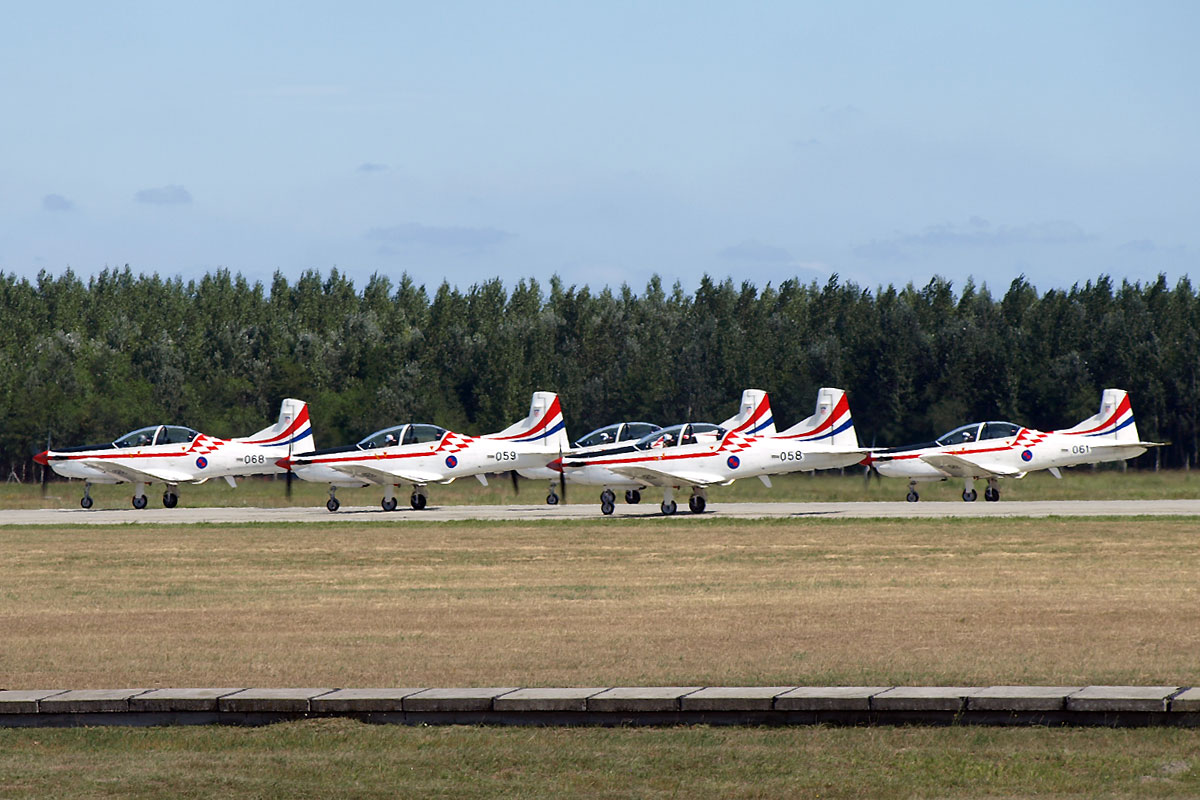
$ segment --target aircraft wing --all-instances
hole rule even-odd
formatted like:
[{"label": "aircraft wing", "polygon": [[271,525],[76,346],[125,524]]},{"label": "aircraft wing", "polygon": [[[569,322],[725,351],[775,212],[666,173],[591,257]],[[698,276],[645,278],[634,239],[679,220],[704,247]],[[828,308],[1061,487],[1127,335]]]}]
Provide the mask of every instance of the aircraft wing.
[{"label": "aircraft wing", "polygon": [[1013,469],[1007,465],[999,462],[947,454],[928,454],[920,457],[922,461],[929,464],[950,477],[964,478],[989,477],[1017,478],[1026,473],[1022,471]]},{"label": "aircraft wing", "polygon": [[402,483],[423,484],[440,482],[445,479],[442,474],[411,471],[404,472],[387,470],[379,467],[363,464],[349,463],[336,465],[336,470],[363,481],[380,485]]},{"label": "aircraft wing", "polygon": [[96,469],[124,482],[156,482],[174,484],[189,482],[195,480],[196,476],[192,473],[180,470],[156,468],[150,469],[138,469],[106,459],[89,459],[81,459],[79,463],[91,468]]},{"label": "aircraft wing", "polygon": [[646,465],[608,466],[611,471],[618,474],[646,484],[661,487],[670,487],[683,485],[702,486],[708,486],[726,483],[727,479],[708,473],[684,470],[667,470]]}]

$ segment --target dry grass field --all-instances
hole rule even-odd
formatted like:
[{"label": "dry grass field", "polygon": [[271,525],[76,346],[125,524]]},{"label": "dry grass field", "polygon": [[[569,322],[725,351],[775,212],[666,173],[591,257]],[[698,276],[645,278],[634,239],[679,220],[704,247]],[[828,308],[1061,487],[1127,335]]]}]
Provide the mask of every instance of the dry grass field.
[{"label": "dry grass field", "polygon": [[[1122,470],[1116,464],[1065,470],[1060,481],[1045,472],[1035,472],[1020,480],[1001,481],[1002,503],[1029,500],[1140,499],[1184,499],[1200,497],[1200,471],[1168,470],[1160,471]],[[710,502],[829,501],[903,501],[907,490],[907,480],[875,478],[865,483],[861,467],[838,471],[792,474],[772,477],[773,487],[769,489],[754,478],[740,480],[730,486],[713,488],[710,493]],[[323,507],[328,497],[327,485],[293,481],[293,497],[289,500],[281,477],[259,477],[241,480],[235,490],[221,480],[179,487],[182,507],[236,506],[265,507],[291,505]],[[431,505],[523,503],[542,504],[546,495],[547,481],[521,480],[516,494],[508,474],[490,477],[486,488],[470,477],[447,486],[433,485],[428,490]],[[0,484],[0,508],[78,508],[84,483],[59,479],[50,483],[44,496],[37,484]],[[98,485],[91,489],[96,508],[129,509],[132,490],[131,485]],[[957,480],[920,485],[922,501],[960,501],[962,482]],[[382,493],[379,486],[355,489],[339,489],[337,495],[343,506],[378,506]],[[572,503],[598,504],[601,487],[568,485],[568,500]],[[148,488],[150,507],[160,507],[162,487],[156,485]],[[662,493],[652,489],[645,491],[643,502],[658,505]],[[401,504],[407,503],[408,486],[397,491]],[[982,481],[976,487],[982,493]]]},{"label": "dry grass field", "polygon": [[[581,523],[440,523],[70,528],[0,527],[0,686],[8,688],[189,686],[413,686],[430,685],[1158,683],[1200,685],[1200,627],[1197,526],[1193,519],[1121,519],[838,521],[613,520]],[[1200,794],[1200,732],[1191,730],[832,728],[522,729],[377,727],[340,719],[251,728],[0,730],[0,797],[480,797],[1141,797],[1194,797]]]},{"label": "dry grass field", "polygon": [[9,688],[107,688],[173,686],[393,686],[833,684],[1200,684],[1200,539],[1194,519],[1117,519],[845,521],[598,521],[594,523],[443,523],[151,527],[0,528],[0,631],[0,685]]}]

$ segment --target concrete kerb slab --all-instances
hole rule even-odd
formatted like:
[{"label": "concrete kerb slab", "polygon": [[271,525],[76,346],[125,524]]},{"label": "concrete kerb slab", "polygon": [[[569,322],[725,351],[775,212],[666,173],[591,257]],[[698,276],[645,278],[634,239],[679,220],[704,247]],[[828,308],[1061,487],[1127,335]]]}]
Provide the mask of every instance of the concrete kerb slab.
[{"label": "concrete kerb slab", "polygon": [[622,713],[672,712],[681,710],[682,697],[705,688],[698,686],[689,687],[618,687],[608,689],[592,697],[587,700],[587,711]]},{"label": "concrete kerb slab", "polygon": [[340,713],[371,713],[402,712],[404,698],[426,690],[422,688],[394,688],[392,689],[339,689],[314,698],[310,702],[310,708],[315,713],[335,714]]},{"label": "concrete kerb slab", "polygon": [[1068,696],[1066,702],[1066,709],[1072,711],[1103,712],[1164,712],[1168,710],[1171,698],[1181,691],[1182,687],[1172,686],[1088,686]]},{"label": "concrete kerb slab", "polygon": [[1200,688],[1189,688],[1171,698],[1170,703],[1170,710],[1174,712],[1191,713],[1200,712]]},{"label": "concrete kerb slab", "polygon": [[993,686],[978,691],[966,698],[967,711],[1035,712],[1042,711],[1065,711],[1067,697],[1079,691],[1084,687],[1032,686]]},{"label": "concrete kerb slab", "polygon": [[333,688],[281,688],[275,689],[249,688],[218,698],[218,711],[232,713],[303,714],[311,711],[311,701],[315,698],[332,692]]},{"label": "concrete kerb slab", "polygon": [[492,710],[494,699],[517,690],[521,687],[490,687],[488,688],[436,688],[426,689],[403,698],[403,710],[407,712],[479,712]]},{"label": "concrete kerb slab", "polygon": [[940,687],[893,687],[871,697],[871,708],[875,711],[916,712],[951,712],[956,713],[965,710],[968,698],[985,687]]},{"label": "concrete kerb slab", "polygon": [[62,692],[38,701],[38,713],[54,713],[75,714],[128,712],[130,709],[129,700],[150,690],[146,688],[132,689],[104,690],[73,690]]},{"label": "concrete kerb slab", "polygon": [[848,711],[863,712],[870,710],[870,701],[872,697],[892,688],[887,686],[865,687],[809,687],[796,687],[776,697],[774,703],[774,709],[786,711],[825,712],[844,712]]},{"label": "concrete kerb slab", "polygon": [[776,686],[774,687],[707,687],[683,696],[681,700],[681,710],[686,712],[701,711],[723,712],[752,711],[771,711],[776,697],[797,687]]},{"label": "concrete kerb slab", "polygon": [[39,702],[47,698],[64,693],[68,690],[56,689],[52,690],[8,690],[0,691],[0,714],[33,714],[39,712]]},{"label": "concrete kerb slab", "polygon": [[602,692],[606,691],[607,687],[594,687],[590,688],[528,688],[516,690],[495,698],[492,707],[497,711],[528,712],[582,712],[586,710],[588,699]]},{"label": "concrete kerb slab", "polygon": [[220,698],[246,690],[243,688],[165,688],[149,691],[129,699],[129,711],[134,712],[214,712],[218,710],[218,702]]}]

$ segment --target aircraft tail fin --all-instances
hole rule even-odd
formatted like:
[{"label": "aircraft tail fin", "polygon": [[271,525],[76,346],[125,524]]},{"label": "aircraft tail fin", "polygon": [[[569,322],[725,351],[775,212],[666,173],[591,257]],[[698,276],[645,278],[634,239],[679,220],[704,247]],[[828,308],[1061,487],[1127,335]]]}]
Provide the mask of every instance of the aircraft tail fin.
[{"label": "aircraft tail fin", "polygon": [[1133,412],[1127,392],[1121,389],[1110,388],[1103,390],[1099,412],[1071,428],[1055,431],[1058,433],[1110,439],[1120,442],[1138,442],[1139,438]]},{"label": "aircraft tail fin", "polygon": [[559,398],[555,392],[533,392],[529,415],[524,419],[495,434],[489,434],[487,438],[542,445],[547,452],[565,451],[570,449],[570,445],[565,426],[565,422]]},{"label": "aircraft tail fin", "polygon": [[282,401],[278,421],[270,426],[248,437],[238,440],[244,443],[275,447],[290,447],[290,453],[295,454],[307,453],[315,449],[314,438],[307,405],[304,401],[289,398]]},{"label": "aircraft tail fin", "polygon": [[825,387],[818,390],[816,406],[814,414],[781,433],[780,437],[792,439],[803,442],[820,443],[840,447],[858,448],[859,446],[846,393],[842,389]]},{"label": "aircraft tail fin", "polygon": [[747,389],[743,392],[737,414],[721,423],[721,427],[731,432],[747,435],[774,436],[776,431],[769,399],[767,392],[760,389]]}]

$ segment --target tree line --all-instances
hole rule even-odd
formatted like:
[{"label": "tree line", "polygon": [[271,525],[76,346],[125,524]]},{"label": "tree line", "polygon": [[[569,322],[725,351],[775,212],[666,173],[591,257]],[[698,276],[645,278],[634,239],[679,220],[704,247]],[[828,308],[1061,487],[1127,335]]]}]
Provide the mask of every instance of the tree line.
[{"label": "tree line", "polygon": [[819,386],[846,388],[862,445],[884,446],[927,440],[969,420],[1007,419],[1044,430],[1072,425],[1096,412],[1103,387],[1128,389],[1141,435],[1171,444],[1139,459],[1142,466],[1191,466],[1200,445],[1200,297],[1189,281],[1115,284],[1107,275],[1066,290],[1040,291],[1020,277],[999,298],[970,281],[960,289],[940,277],[923,286],[866,288],[833,276],[823,284],[792,279],[764,288],[705,277],[693,293],[652,277],[642,291],[520,281],[509,290],[499,278],[460,289],[445,282],[430,291],[410,276],[373,276],[360,290],[346,274],[306,271],[293,281],[278,272],[268,286],[222,269],[194,281],[133,273],[127,266],[82,279],[70,271],[31,280],[0,272],[0,468],[33,477],[30,456],[51,442],[60,446],[110,441],[130,429],[159,422],[187,425],[220,437],[244,436],[274,421],[284,396],[308,400],[319,447],[349,443],[383,426],[410,420],[431,422],[467,433],[493,432],[524,416],[533,390],[558,391],[572,437],[617,420],[640,419],[666,425],[686,419],[719,421],[733,413],[743,387],[767,389],[780,429],[810,415]]}]

